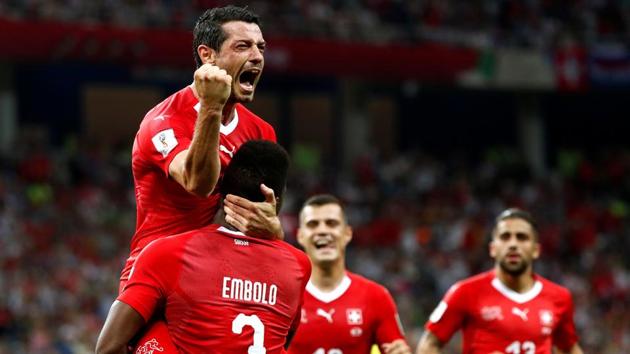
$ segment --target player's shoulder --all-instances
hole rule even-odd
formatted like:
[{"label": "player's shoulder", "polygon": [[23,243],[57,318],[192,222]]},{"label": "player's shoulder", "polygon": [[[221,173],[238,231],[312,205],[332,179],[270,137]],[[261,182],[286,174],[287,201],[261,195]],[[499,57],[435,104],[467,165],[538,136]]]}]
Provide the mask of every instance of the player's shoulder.
[{"label": "player's shoulder", "polygon": [[171,125],[182,119],[187,118],[183,111],[194,109],[196,103],[198,102],[194,95],[190,86],[187,86],[172,94],[156,105],[152,109],[148,111],[144,117],[140,127],[140,131],[147,130],[154,130],[166,125]]},{"label": "player's shoulder", "polygon": [[369,292],[373,294],[380,294],[382,293],[389,294],[388,289],[384,286],[378,283],[377,282],[359,274],[348,271],[346,271],[347,276],[351,279],[351,286],[360,287]]},{"label": "player's shoulder", "polygon": [[279,241],[274,241],[274,245],[279,248],[292,255],[295,259],[302,267],[306,271],[310,274],[311,269],[311,265],[310,260],[306,254],[301,250],[294,246],[286,242],[277,240]]},{"label": "player's shoulder", "polygon": [[237,111],[240,120],[250,123],[252,123],[257,126],[262,127],[273,130],[273,127],[266,121],[257,115],[242,104],[238,103],[235,108]]},{"label": "player's shoulder", "polygon": [[451,286],[448,292],[459,292],[478,291],[490,286],[491,286],[492,280],[495,278],[493,269],[489,271],[483,272],[469,277],[458,281]]},{"label": "player's shoulder", "polygon": [[537,274],[535,276],[537,281],[541,282],[543,287],[542,291],[555,297],[564,299],[571,298],[571,293],[569,289],[565,287]]},{"label": "player's shoulder", "polygon": [[202,229],[196,229],[178,234],[170,235],[156,239],[148,244],[147,248],[151,247],[157,249],[167,249],[181,245],[185,244],[192,238],[199,236]]}]

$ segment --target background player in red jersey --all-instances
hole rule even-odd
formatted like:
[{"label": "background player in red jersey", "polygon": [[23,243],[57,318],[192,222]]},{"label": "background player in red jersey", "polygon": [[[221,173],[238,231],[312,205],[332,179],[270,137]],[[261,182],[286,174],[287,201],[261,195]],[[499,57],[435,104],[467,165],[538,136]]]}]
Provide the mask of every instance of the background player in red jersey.
[{"label": "background player in red jersey", "polygon": [[289,354],[330,354],[369,353],[373,344],[378,344],[386,354],[401,354],[410,353],[410,349],[405,342],[395,304],[389,292],[382,286],[346,270],[345,263],[345,250],[352,237],[352,231],[347,222],[343,207],[338,199],[330,195],[318,195],[307,200],[300,213],[300,224],[297,237],[299,243],[303,246],[313,265],[313,272],[306,288],[300,326],[289,348]]},{"label": "background player in red jersey", "polygon": [[[209,224],[217,209],[219,195],[215,189],[221,174],[240,145],[249,140],[256,139],[276,140],[275,132],[270,125],[245,108],[241,103],[252,101],[256,87],[264,66],[263,53],[266,45],[261,32],[257,15],[243,8],[230,6],[207,10],[195,24],[193,44],[194,58],[198,68],[195,72],[193,84],[175,93],[149,111],[144,118],[135,138],[132,155],[132,167],[135,185],[137,212],[136,230],[131,242],[131,252],[121,275],[120,290],[128,278],[133,262],[142,249],[152,241],[161,237],[191,230]],[[263,202],[254,203],[230,194],[225,202],[226,220],[243,232],[268,238],[282,237],[282,230],[275,211],[275,198],[271,189],[261,186],[266,198]]]},{"label": "background player in red jersey", "polygon": [[[97,343],[97,353],[126,353],[126,344],[156,312],[163,308],[171,337],[178,350],[183,353],[282,353],[288,337],[299,323],[302,298],[311,270],[310,262],[304,253],[280,240],[268,240],[246,236],[228,224],[221,210],[215,218],[215,224],[175,236],[153,241],[138,257],[127,285],[111,309]],[[264,197],[259,189],[261,183],[269,185],[279,197],[284,188],[289,161],[287,153],[277,144],[260,140],[243,143],[226,170],[221,189],[223,195],[230,193],[255,201],[263,201]],[[152,339],[141,345],[159,349],[164,352],[159,340]]]},{"label": "background player in red jersey", "polygon": [[551,354],[553,346],[561,353],[581,354],[582,350],[578,344],[573,319],[573,306],[570,291],[533,273],[532,262],[539,257],[540,247],[535,223],[529,213],[518,209],[508,209],[499,215],[492,233],[492,240],[490,244],[490,254],[495,260],[495,269],[454,284],[431,315],[425,326],[426,330],[418,345],[417,354],[429,354],[440,353],[440,349],[458,329],[463,328],[463,353]]}]

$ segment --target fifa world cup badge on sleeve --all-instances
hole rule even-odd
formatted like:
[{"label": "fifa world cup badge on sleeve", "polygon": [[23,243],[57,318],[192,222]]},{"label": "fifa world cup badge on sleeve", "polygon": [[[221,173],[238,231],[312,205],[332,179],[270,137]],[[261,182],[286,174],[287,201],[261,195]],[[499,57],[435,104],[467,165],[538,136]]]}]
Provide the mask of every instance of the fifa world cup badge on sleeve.
[{"label": "fifa world cup badge on sleeve", "polygon": [[157,151],[161,153],[164,158],[179,144],[175,136],[173,129],[168,129],[158,132],[154,137],[153,135],[152,141]]}]

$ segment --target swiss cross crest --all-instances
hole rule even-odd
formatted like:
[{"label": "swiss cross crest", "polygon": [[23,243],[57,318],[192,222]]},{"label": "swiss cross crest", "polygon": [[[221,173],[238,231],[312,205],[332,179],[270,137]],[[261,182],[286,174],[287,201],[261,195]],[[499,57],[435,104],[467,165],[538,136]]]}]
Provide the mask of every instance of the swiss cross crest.
[{"label": "swiss cross crest", "polygon": [[540,310],[539,313],[540,322],[542,326],[552,327],[553,323],[554,317],[552,312],[549,310]]},{"label": "swiss cross crest", "polygon": [[346,310],[347,316],[347,321],[349,325],[361,325],[363,322],[362,314],[362,310],[360,309],[354,308],[350,308]]}]

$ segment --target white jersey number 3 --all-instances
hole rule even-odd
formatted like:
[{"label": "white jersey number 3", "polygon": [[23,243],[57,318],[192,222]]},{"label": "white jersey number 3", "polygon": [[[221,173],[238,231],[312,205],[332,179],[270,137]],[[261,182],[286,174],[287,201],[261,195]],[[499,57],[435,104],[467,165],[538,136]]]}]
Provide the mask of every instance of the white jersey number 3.
[{"label": "white jersey number 3", "polygon": [[522,342],[522,343],[518,341],[514,341],[505,349],[507,354],[535,354],[536,348],[535,344],[533,342],[529,341]]},{"label": "white jersey number 3", "polygon": [[253,328],[254,332],[253,339],[253,344],[248,347],[248,354],[266,354],[266,349],[264,346],[264,334],[265,330],[264,325],[257,315],[246,315],[241,313],[233,320],[232,325],[232,332],[236,334],[241,334],[245,326],[249,326]]},{"label": "white jersey number 3", "polygon": [[343,354],[343,352],[339,349],[336,348],[330,349],[326,352],[327,351],[323,348],[319,348],[312,354]]}]

